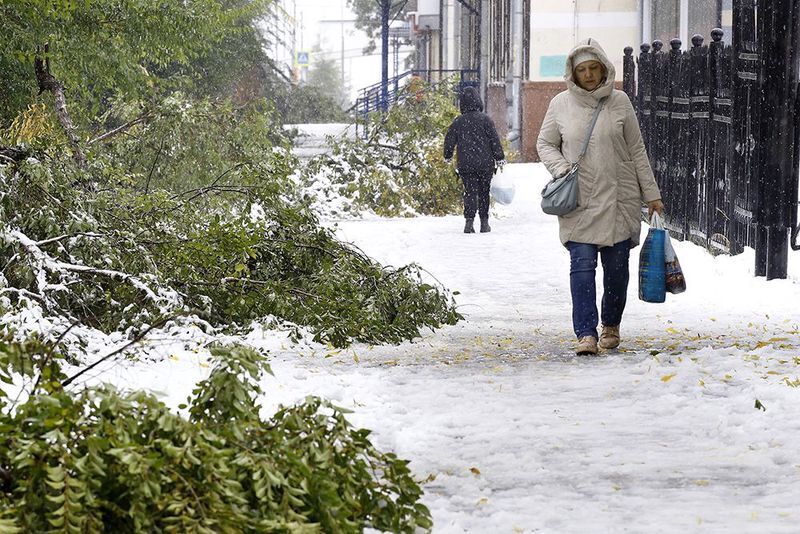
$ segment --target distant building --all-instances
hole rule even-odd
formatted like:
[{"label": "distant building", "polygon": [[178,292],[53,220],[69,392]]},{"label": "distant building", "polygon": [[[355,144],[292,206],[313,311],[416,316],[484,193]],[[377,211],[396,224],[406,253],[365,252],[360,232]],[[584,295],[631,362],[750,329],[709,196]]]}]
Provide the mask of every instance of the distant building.
[{"label": "distant building", "polygon": [[622,60],[624,47],[660,39],[666,43],[678,36],[685,48],[694,34],[699,33],[708,40],[711,28],[722,27],[727,36],[731,35],[733,0],[409,0],[412,37],[416,45],[416,68],[430,72],[434,80],[444,71],[478,72],[486,107],[499,129],[528,162],[539,160],[534,147],[539,127],[551,98],[565,88],[563,80],[566,57],[570,49],[581,40],[592,37],[601,43],[617,68],[617,82],[622,80]]},{"label": "distant building", "polygon": [[295,0],[275,0],[269,5],[268,12],[260,26],[261,30],[268,42],[267,55],[273,63],[273,67],[288,80],[298,81],[295,46],[297,26],[296,20],[297,14]]}]

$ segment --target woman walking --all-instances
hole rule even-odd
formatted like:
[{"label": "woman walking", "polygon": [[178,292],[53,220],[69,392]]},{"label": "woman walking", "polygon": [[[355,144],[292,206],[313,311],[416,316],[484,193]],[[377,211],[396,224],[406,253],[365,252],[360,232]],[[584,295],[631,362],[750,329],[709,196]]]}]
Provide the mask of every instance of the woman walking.
[{"label": "woman walking", "polygon": [[642,202],[646,203],[650,214],[663,212],[663,203],[645,149],[635,113],[627,94],[614,89],[615,69],[596,40],[588,39],[574,48],[567,57],[565,78],[568,88],[551,101],[538,137],[537,148],[541,160],[554,177],[560,177],[569,172],[580,155],[590,123],[598,106],[602,106],[579,171],[579,205],[575,210],[559,218],[560,241],[569,251],[573,328],[578,341],[576,348],[577,354],[598,354],[598,315],[596,301],[595,272],[599,253],[603,269],[603,293],[601,307],[602,330],[599,337],[599,348],[614,349],[620,344],[620,324],[625,306],[629,279],[629,251],[639,243]]},{"label": "woman walking", "polygon": [[485,233],[491,230],[488,222],[490,186],[493,174],[497,165],[502,165],[505,157],[497,131],[490,117],[483,112],[483,104],[477,89],[467,86],[460,95],[460,116],[456,118],[447,131],[444,144],[444,159],[449,161],[457,149],[457,169],[464,185],[464,201],[465,233],[474,233],[474,218],[477,212],[480,217],[480,232]]}]

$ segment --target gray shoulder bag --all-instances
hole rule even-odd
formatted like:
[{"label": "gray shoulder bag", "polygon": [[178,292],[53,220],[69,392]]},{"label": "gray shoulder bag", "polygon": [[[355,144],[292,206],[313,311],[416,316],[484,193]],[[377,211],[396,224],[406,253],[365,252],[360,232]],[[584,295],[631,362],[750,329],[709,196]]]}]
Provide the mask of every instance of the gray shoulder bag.
[{"label": "gray shoulder bag", "polygon": [[542,192],[541,206],[544,213],[552,215],[563,216],[573,211],[578,205],[579,179],[579,166],[588,149],[589,142],[600,113],[605,103],[606,98],[602,98],[599,102],[594,114],[586,136],[582,151],[579,156],[578,160],[567,174],[559,178],[555,178],[546,185]]}]

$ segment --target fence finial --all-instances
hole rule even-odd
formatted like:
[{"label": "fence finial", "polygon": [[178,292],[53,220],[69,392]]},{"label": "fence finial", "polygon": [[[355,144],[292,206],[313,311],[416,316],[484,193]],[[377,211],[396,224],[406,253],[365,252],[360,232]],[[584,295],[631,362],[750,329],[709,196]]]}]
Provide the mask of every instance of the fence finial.
[{"label": "fence finial", "polygon": [[627,46],[624,48],[624,52],[625,56],[631,56],[633,53],[633,48],[629,46]]},{"label": "fence finial", "polygon": [[653,53],[656,53],[660,52],[663,47],[663,43],[662,41],[657,39],[653,41],[652,45],[652,49]]},{"label": "fence finial", "polygon": [[645,54],[649,52],[651,48],[651,45],[648,43],[642,43],[640,46],[640,51]]},{"label": "fence finial", "polygon": [[692,43],[694,47],[700,47],[702,46],[704,41],[704,37],[703,36],[699,34],[695,34],[692,38]]},{"label": "fence finial", "polygon": [[724,31],[720,28],[715,28],[711,30],[711,35],[714,42],[719,42],[723,39],[724,35]]},{"label": "fence finial", "polygon": [[670,45],[672,49],[672,50],[677,51],[681,48],[682,44],[682,41],[678,38],[674,38],[670,41]]}]

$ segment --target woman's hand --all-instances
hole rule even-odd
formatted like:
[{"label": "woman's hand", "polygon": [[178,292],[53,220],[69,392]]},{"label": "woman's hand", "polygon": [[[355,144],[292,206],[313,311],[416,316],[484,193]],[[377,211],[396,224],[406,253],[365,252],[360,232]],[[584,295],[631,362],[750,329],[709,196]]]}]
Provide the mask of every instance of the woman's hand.
[{"label": "woman's hand", "polygon": [[652,218],[653,212],[657,212],[661,216],[663,216],[664,204],[660,199],[659,199],[648,202],[648,218]]}]

